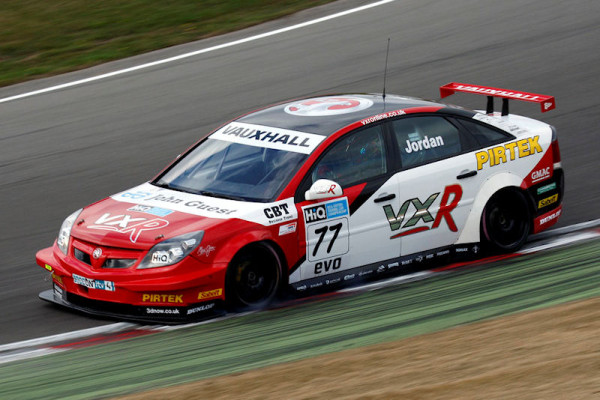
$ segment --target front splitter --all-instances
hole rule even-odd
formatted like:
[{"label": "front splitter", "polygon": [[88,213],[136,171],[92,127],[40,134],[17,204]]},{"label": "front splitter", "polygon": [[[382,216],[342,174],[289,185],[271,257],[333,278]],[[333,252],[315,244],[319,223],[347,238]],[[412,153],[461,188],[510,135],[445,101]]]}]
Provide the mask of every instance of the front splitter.
[{"label": "front splitter", "polygon": [[73,294],[64,292],[62,289],[56,287],[39,293],[40,299],[65,308],[90,315],[106,317],[113,319],[156,324],[163,324],[172,325],[195,322],[213,318],[224,315],[226,313],[223,306],[220,301],[201,303],[185,307],[136,306],[117,303],[105,302],[87,299]]}]

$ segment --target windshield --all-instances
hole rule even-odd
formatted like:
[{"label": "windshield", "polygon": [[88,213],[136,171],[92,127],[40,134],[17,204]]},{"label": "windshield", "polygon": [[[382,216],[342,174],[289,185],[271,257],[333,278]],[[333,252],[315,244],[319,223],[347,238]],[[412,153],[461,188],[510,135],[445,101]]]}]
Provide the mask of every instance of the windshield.
[{"label": "windshield", "polygon": [[307,154],[263,147],[241,144],[223,140],[208,138],[191,152],[181,159],[167,172],[154,183],[159,186],[182,191],[210,196],[239,200],[265,202],[272,201],[288,182],[308,156]]}]

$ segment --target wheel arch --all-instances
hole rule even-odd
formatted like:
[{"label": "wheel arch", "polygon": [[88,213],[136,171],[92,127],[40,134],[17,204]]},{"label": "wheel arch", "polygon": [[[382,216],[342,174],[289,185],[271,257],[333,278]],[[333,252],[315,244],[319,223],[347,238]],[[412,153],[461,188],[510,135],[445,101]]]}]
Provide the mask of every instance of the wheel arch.
[{"label": "wheel arch", "polygon": [[265,241],[273,242],[269,232],[265,230],[250,230],[234,236],[226,236],[221,238],[220,245],[217,249],[213,262],[218,263],[224,263],[229,264],[231,261],[240,251],[248,246]]},{"label": "wheel arch", "polygon": [[522,178],[513,173],[507,172],[502,172],[489,177],[481,186],[472,204],[472,208],[467,219],[463,230],[456,243],[473,243],[481,241],[481,229],[480,229],[483,212],[490,199],[495,195],[503,191],[515,191],[523,194],[529,207],[530,216],[534,211],[532,201],[526,190],[521,188]]},{"label": "wheel arch", "polygon": [[248,242],[242,246],[238,248],[228,262],[228,267],[235,258],[240,254],[245,251],[249,251],[252,247],[257,246],[266,246],[272,249],[276,256],[280,265],[282,282],[286,282],[287,284],[288,271],[286,258],[282,248],[273,240],[269,238],[261,238],[261,239],[253,241]]}]

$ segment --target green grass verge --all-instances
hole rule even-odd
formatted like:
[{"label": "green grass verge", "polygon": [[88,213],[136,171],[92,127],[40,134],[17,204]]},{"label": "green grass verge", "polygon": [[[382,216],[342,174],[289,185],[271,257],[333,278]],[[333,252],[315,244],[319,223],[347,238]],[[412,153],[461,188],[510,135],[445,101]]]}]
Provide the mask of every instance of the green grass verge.
[{"label": "green grass verge", "polygon": [[71,71],[113,60],[236,30],[274,19],[311,7],[327,3],[333,0],[249,0],[239,1],[204,0],[36,0],[1,0],[0,5],[0,87],[30,79]]},{"label": "green grass verge", "polygon": [[517,312],[537,309],[579,299],[600,296],[600,240],[570,247],[502,261],[468,270],[442,274],[425,280],[341,298],[255,314],[169,332],[163,333],[0,365],[0,399],[45,399],[55,398],[64,400],[95,399],[222,375],[378,343],[392,341]]}]

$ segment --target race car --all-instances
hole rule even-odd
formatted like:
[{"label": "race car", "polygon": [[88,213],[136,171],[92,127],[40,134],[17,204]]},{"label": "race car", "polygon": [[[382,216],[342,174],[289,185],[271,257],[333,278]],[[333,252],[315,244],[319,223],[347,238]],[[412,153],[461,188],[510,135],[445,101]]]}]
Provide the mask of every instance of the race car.
[{"label": "race car", "polygon": [[[344,94],[294,100],[255,111],[228,122],[192,146],[152,180],[75,211],[64,220],[54,245],[36,253],[37,264],[51,272],[53,288],[39,294],[45,300],[83,312],[132,320],[177,323],[210,316],[228,309],[260,308],[269,304],[280,290],[302,292],[343,285],[388,274],[401,274],[432,262],[442,263],[453,257],[480,252],[481,247],[495,252],[514,252],[522,246],[530,233],[537,233],[555,224],[562,211],[564,181],[556,129],[544,122],[508,113],[508,99],[540,103],[543,112],[556,108],[552,96],[452,82],[440,88],[441,98],[460,91],[488,96],[486,111],[474,111],[416,98],[376,94]],[[495,97],[502,98],[502,112],[494,112]]]}]

